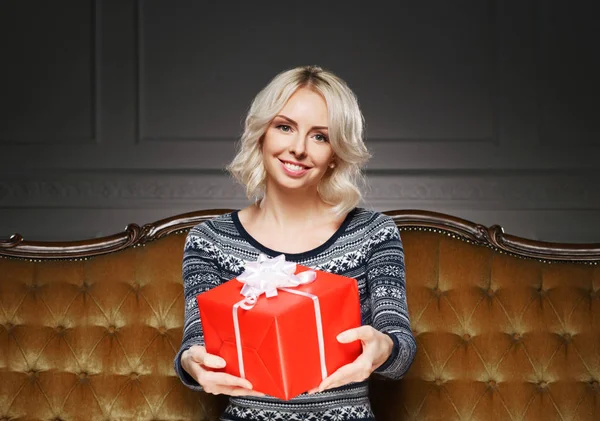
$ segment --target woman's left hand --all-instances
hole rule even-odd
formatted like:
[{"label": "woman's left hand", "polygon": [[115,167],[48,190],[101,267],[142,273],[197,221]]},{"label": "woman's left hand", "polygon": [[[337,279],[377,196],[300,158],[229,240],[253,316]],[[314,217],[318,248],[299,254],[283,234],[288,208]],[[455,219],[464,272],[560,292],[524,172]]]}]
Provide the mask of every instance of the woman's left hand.
[{"label": "woman's left hand", "polygon": [[392,353],[393,345],[392,339],[387,335],[375,329],[369,325],[364,325],[357,328],[350,329],[343,332],[337,336],[337,340],[341,343],[349,343],[357,340],[361,341],[363,353],[353,362],[343,366],[326,378],[322,382],[318,387],[311,390],[307,393],[321,392],[327,389],[338,387],[349,383],[362,381],[368,378],[372,372],[384,363]]}]

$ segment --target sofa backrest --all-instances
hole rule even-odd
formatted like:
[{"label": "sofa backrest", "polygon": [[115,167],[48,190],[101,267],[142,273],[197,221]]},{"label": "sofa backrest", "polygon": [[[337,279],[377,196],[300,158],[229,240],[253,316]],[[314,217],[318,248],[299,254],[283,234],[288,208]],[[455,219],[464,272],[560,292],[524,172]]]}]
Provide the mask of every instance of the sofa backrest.
[{"label": "sofa backrest", "polygon": [[[587,420],[600,419],[600,245],[543,244],[503,234],[501,227],[486,228],[451,216],[422,211],[390,211],[399,226],[405,250],[409,312],[418,347],[417,359],[403,380],[395,382],[373,378],[371,396],[378,420]],[[106,238],[75,243],[47,243],[25,242],[17,235],[0,245],[0,419],[57,420],[168,420],[217,420],[225,399],[188,390],[178,381],[171,364],[180,344],[183,315],[181,264],[184,238],[190,227],[225,210],[188,213],[141,227],[131,224],[125,233]]]}]

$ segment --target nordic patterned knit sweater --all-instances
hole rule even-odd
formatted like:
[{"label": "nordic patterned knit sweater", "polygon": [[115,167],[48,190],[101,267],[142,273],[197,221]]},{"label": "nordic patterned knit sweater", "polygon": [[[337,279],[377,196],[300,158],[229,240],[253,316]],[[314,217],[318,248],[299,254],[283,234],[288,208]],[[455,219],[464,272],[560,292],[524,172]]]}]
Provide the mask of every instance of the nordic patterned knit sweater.
[{"label": "nordic patterned knit sweater", "polygon": [[[256,261],[260,252],[272,257],[284,254],[287,261],[357,279],[359,289],[362,323],[371,325],[392,338],[394,345],[392,354],[375,372],[391,379],[398,379],[409,369],[416,352],[416,343],[410,329],[405,290],[405,273],[403,248],[398,229],[391,218],[380,213],[356,207],[347,216],[333,236],[317,248],[301,253],[282,253],[270,249],[257,242],[242,226],[236,211],[199,224],[190,230],[185,243],[183,262],[183,275],[185,302],[185,315],[182,345],[174,361],[175,370],[185,385],[195,390],[202,390],[200,385],[182,368],[180,358],[183,351],[196,344],[205,344],[195,296],[241,274],[246,261]],[[273,397],[230,397],[229,404],[221,418],[225,421],[254,420],[301,420],[305,421],[342,420],[365,421],[374,419],[368,396],[368,381],[363,381],[309,395],[305,393],[288,401],[283,401]]]}]

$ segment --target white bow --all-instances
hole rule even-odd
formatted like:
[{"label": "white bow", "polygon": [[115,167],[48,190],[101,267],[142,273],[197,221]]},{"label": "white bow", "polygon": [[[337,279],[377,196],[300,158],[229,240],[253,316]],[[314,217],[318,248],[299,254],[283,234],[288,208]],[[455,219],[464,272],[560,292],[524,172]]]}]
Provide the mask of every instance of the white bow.
[{"label": "white bow", "polygon": [[273,258],[261,253],[256,261],[248,262],[245,266],[245,271],[237,277],[237,280],[245,284],[240,293],[246,297],[240,305],[244,309],[248,310],[254,307],[259,296],[264,293],[268,298],[278,296],[277,288],[292,288],[313,282],[316,278],[316,272],[312,270],[305,271],[295,275],[296,267],[296,263],[286,261],[283,254]]}]

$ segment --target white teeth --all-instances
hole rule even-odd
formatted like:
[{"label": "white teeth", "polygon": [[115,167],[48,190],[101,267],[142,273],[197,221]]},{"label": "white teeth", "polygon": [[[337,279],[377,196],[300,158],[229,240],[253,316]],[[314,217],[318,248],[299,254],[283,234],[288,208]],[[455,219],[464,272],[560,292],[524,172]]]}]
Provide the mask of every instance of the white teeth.
[{"label": "white teeth", "polygon": [[299,171],[304,169],[305,168],[297,165],[296,165],[285,162],[284,165],[291,170],[295,171]]}]

